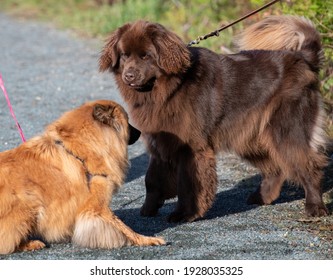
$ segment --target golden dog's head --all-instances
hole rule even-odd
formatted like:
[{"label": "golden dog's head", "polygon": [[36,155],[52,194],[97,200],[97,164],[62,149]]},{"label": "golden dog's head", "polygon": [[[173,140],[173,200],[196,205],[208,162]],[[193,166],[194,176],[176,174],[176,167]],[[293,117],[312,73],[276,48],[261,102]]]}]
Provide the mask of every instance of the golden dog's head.
[{"label": "golden dog's head", "polygon": [[95,150],[104,148],[106,150],[111,149],[113,153],[125,154],[127,144],[133,144],[140,136],[140,131],[131,126],[128,121],[128,116],[123,107],[114,101],[104,100],[97,100],[99,101],[88,102],[74,110],[66,112],[63,116],[49,126],[46,131],[52,138],[61,141],[73,151],[82,150],[79,154],[83,154],[83,150],[88,151],[92,149]]},{"label": "golden dog's head", "polygon": [[122,106],[115,102],[110,100],[98,100],[96,101],[88,102],[76,109],[65,113],[61,118],[49,126],[48,130],[50,131],[55,130],[62,140],[70,139],[71,141],[75,139],[82,139],[89,138],[93,139],[97,137],[110,135],[110,136],[119,138],[119,141],[130,145],[136,142],[140,136],[141,132],[129,124],[128,119],[128,115]]},{"label": "golden dog's head", "polygon": [[105,45],[100,58],[100,70],[103,71],[109,70],[116,73],[120,73],[123,83],[132,88],[138,91],[146,91],[151,90],[155,80],[164,75],[171,75],[184,72],[190,66],[190,53],[186,46],[179,37],[159,24],[140,20],[131,24],[127,24],[119,28],[113,32]]}]

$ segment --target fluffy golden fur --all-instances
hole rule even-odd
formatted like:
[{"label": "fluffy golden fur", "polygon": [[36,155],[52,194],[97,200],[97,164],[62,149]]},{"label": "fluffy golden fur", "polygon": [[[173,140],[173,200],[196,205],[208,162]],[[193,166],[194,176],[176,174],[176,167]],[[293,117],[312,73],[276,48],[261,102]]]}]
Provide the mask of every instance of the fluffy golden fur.
[{"label": "fluffy golden fur", "polygon": [[60,242],[72,239],[74,243],[80,246],[94,248],[112,248],[127,245],[154,245],[165,244],[162,238],[148,237],[135,233],[114,215],[109,207],[113,193],[122,185],[128,165],[127,152],[127,146],[129,142],[135,142],[140,133],[128,124],[128,116],[122,107],[113,101],[100,100],[95,102],[90,102],[72,111],[67,112],[59,119],[48,126],[44,134],[33,138],[14,149],[0,153],[0,254],[8,254],[18,250],[35,250],[45,247],[45,242],[31,239],[34,235],[47,242]]},{"label": "fluffy golden fur", "polygon": [[132,120],[142,132],[151,156],[146,178],[146,200],[140,211],[143,216],[154,216],[167,198],[178,196],[177,208],[169,217],[169,222],[192,221],[203,216],[213,203],[217,187],[216,154],[222,151],[232,151],[259,168],[263,176],[263,180],[257,191],[249,197],[248,203],[269,204],[278,198],[284,181],[288,180],[304,186],[306,214],[310,216],[327,215],[327,210],[323,202],[320,184],[323,168],[326,164],[325,150],[325,137],[318,79],[321,55],[320,36],[310,21],[296,17],[283,16],[265,19],[245,31],[239,42],[242,49],[254,49],[230,55],[220,55],[201,47],[187,47],[178,36],[159,24],[142,21],[126,24],[113,32],[105,45],[100,58],[100,70],[113,72],[124,100],[128,103]]}]

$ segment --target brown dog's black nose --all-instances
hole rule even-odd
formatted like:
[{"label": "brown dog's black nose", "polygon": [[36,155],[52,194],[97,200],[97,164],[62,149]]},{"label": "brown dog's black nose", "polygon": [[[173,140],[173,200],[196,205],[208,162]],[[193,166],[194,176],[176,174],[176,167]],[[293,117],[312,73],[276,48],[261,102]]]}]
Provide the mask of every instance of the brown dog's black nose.
[{"label": "brown dog's black nose", "polygon": [[125,75],[125,77],[126,81],[131,82],[135,79],[135,75],[131,72],[127,72]]}]

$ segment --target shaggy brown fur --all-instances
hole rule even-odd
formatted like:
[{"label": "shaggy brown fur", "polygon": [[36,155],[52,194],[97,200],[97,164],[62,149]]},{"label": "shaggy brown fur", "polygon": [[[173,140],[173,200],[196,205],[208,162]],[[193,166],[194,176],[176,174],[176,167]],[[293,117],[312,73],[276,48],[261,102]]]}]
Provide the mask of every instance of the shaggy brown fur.
[{"label": "shaggy brown fur", "polygon": [[29,240],[29,236],[37,236],[48,242],[60,242],[71,238],[74,243],[84,247],[92,247],[112,248],[127,245],[153,245],[164,244],[163,239],[143,236],[134,232],[116,217],[109,208],[112,195],[121,185],[128,165],[127,154],[127,144],[135,142],[139,135],[138,131],[129,125],[127,115],[123,108],[113,101],[101,101],[87,103],[75,110],[68,112],[48,127],[43,135],[33,138],[14,149],[0,153],[0,254],[7,254],[19,250],[35,250],[45,247],[45,243],[38,240]]},{"label": "shaggy brown fur", "polygon": [[178,196],[178,202],[175,210],[169,217],[169,222],[192,221],[203,216],[212,205],[217,187],[216,162],[215,155],[221,151],[233,151],[259,168],[263,175],[262,184],[249,199],[249,203],[270,204],[279,197],[282,184],[286,179],[304,186],[306,200],[305,204],[306,214],[310,216],[326,215],[327,211],[322,199],[320,183],[326,159],[323,153],[325,143],[320,94],[318,88],[318,75],[321,47],[318,33],[309,21],[295,17],[278,17],[264,20],[244,33],[242,44],[243,48],[282,49],[278,51],[259,50],[245,51],[232,55],[220,55],[203,48],[186,46],[179,37],[159,24],[142,21],[124,25],[112,33],[103,50],[100,59],[100,71],[110,70],[114,75],[124,100],[128,103],[131,116],[137,127],[142,131],[151,156],[146,178],[147,197],[140,213],[145,216],[154,216],[167,198]]}]

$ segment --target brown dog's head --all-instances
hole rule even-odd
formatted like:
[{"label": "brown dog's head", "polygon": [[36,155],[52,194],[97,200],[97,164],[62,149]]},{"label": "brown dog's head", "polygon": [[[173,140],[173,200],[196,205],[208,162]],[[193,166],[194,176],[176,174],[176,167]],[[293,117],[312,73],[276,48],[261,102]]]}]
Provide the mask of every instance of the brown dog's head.
[{"label": "brown dog's head", "polygon": [[184,72],[190,65],[190,53],[186,46],[177,35],[169,31],[160,24],[152,23],[145,21],[138,21],[131,24],[127,24],[119,28],[113,32],[105,45],[100,58],[100,71],[104,71],[109,70],[113,72],[121,74],[122,82],[135,90],[142,91],[146,91],[151,89],[154,84],[154,81],[162,75],[175,75]]}]

